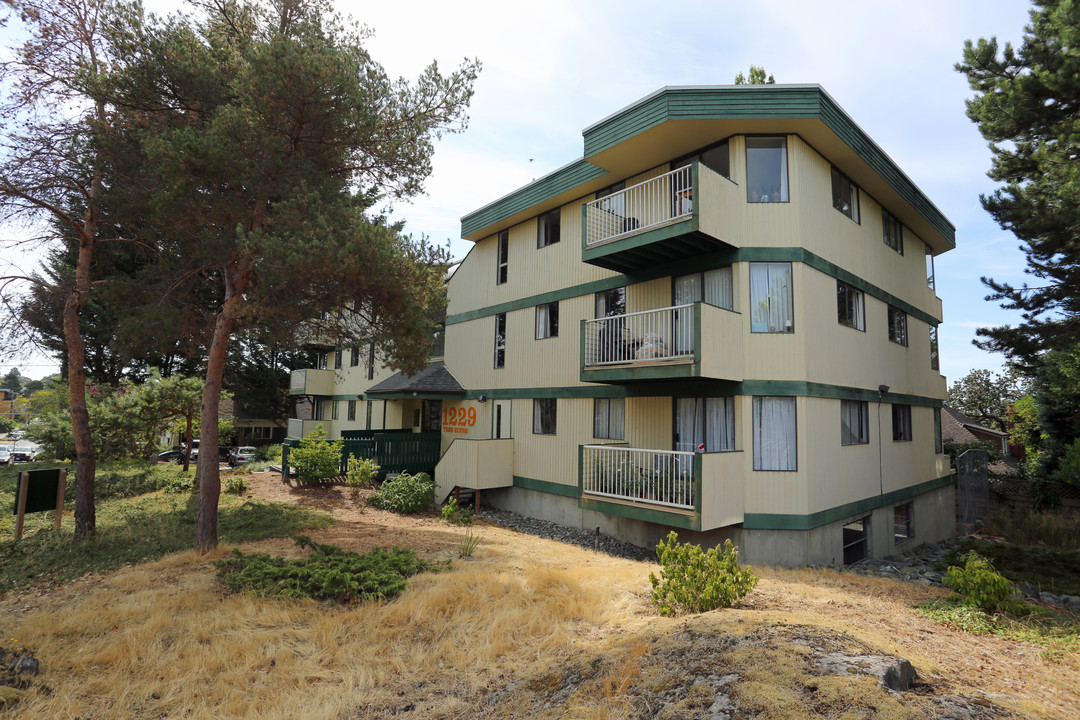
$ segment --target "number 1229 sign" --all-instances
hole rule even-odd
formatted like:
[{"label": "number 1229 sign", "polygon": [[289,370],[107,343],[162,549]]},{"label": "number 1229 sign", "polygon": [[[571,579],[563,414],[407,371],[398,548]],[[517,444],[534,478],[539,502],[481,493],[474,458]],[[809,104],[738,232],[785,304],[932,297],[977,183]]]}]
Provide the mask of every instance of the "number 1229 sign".
[{"label": "number 1229 sign", "polygon": [[444,428],[452,432],[468,432],[467,428],[475,425],[477,418],[476,407],[462,408],[450,407],[443,409],[443,424]]}]

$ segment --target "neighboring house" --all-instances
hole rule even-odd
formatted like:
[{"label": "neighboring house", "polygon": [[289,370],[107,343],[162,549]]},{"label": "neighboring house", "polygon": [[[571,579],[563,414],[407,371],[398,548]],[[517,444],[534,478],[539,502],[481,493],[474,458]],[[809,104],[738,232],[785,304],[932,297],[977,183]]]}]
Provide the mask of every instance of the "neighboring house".
[{"label": "neighboring house", "polygon": [[339,363],[293,374],[293,386],[322,404],[321,419],[335,435],[350,425],[325,407],[361,396],[384,428],[441,431],[443,454],[435,473],[443,497],[455,487],[480,489],[485,503],[650,546],[674,529],[686,540],[710,545],[733,539],[746,562],[786,565],[852,562],[953,535],[954,489],[947,458],[941,451],[941,414],[946,379],[938,371],[937,328],[943,313],[934,288],[933,257],[955,247],[953,225],[818,85],[665,87],[585,129],[583,157],[463,217],[462,236],[475,244],[449,282],[444,356],[417,377],[358,378]]},{"label": "neighboring house", "polygon": [[947,405],[942,405],[942,423],[943,437],[961,443],[984,441],[991,443],[995,449],[1008,456],[1010,452],[1008,437],[1008,433],[979,425],[961,412]]},{"label": "neighboring house", "polygon": [[277,420],[258,417],[246,411],[242,405],[236,402],[234,398],[221,398],[219,409],[219,419],[232,419],[235,432],[235,439],[233,444],[239,446],[259,446],[280,443],[285,439],[287,426],[285,419]]},{"label": "neighboring house", "polygon": [[9,389],[0,389],[0,416],[18,423],[25,423],[29,422],[32,416],[29,397],[22,397],[17,393]]}]

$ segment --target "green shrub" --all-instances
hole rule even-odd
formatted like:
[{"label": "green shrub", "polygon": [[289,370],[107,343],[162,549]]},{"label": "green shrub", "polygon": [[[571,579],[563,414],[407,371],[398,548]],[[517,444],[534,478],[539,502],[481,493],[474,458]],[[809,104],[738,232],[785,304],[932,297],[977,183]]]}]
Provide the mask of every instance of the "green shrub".
[{"label": "green shrub", "polygon": [[483,535],[476,532],[472,526],[464,529],[463,536],[459,539],[458,548],[458,556],[461,558],[471,557],[483,539]]},{"label": "green shrub", "polygon": [[183,473],[182,471],[174,475],[167,479],[162,488],[165,493],[172,494],[190,493],[195,491],[195,472]]},{"label": "green shrub", "polygon": [[451,495],[441,510],[441,517],[443,521],[461,525],[466,525],[471,523],[473,518],[474,510],[470,506],[461,507],[458,503],[457,498]]},{"label": "green shrub", "polygon": [[233,474],[225,478],[224,487],[226,493],[240,495],[247,491],[248,487],[248,482],[243,474]]},{"label": "green shrub", "polygon": [[350,456],[348,460],[346,478],[346,484],[352,488],[369,488],[380,469],[373,459],[359,459],[354,456]]},{"label": "green shrub", "polygon": [[666,539],[657,545],[657,555],[662,567],[660,579],[650,572],[649,579],[652,586],[651,599],[662,615],[668,616],[686,613],[697,613],[730,606],[754,589],[758,581],[750,566],[743,567],[738,564],[738,549],[727,539],[721,552],[717,547],[704,552],[699,545],[678,543],[676,534],[673,530]]},{"label": "green shrub", "polygon": [[257,447],[251,461],[260,462],[268,462],[276,464],[280,464],[284,447],[280,444]]},{"label": "green shrub", "polygon": [[1014,584],[995,570],[991,561],[972,550],[960,557],[964,562],[964,567],[950,566],[946,572],[943,583],[953,591],[951,598],[966,606],[981,608],[989,612],[1005,612],[1018,613],[1022,612],[1024,604]]},{"label": "green shrub", "polygon": [[312,483],[339,475],[343,444],[342,440],[331,442],[326,441],[326,431],[322,426],[318,426],[307,436],[301,440],[299,447],[292,448],[289,455],[289,463],[296,468],[298,478],[301,483]]},{"label": "green shrub", "polygon": [[434,502],[436,484],[427,473],[420,472],[414,475],[404,473],[391,480],[386,481],[372,493],[369,502],[373,507],[401,514],[419,513],[428,510]]},{"label": "green shrub", "polygon": [[302,547],[310,547],[313,552],[305,558],[291,561],[265,554],[246,555],[235,548],[232,557],[215,561],[220,576],[231,591],[247,591],[263,597],[313,598],[345,602],[377,600],[393,598],[405,590],[408,578],[432,567],[411,550],[398,548],[387,551],[379,547],[363,554],[345,551],[335,546],[318,544],[301,535],[295,541]]}]

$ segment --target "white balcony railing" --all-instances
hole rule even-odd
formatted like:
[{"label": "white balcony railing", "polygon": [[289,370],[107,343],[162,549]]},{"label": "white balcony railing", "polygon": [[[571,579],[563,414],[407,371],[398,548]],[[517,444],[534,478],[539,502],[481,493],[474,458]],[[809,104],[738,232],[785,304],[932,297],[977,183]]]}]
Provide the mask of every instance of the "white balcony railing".
[{"label": "white balcony railing", "polygon": [[694,453],[686,452],[640,449],[601,445],[584,445],[582,451],[583,493],[640,503],[692,510],[695,508],[694,495]]},{"label": "white balcony railing", "polygon": [[667,361],[694,356],[694,304],[686,304],[677,306],[594,319],[585,321],[585,367],[592,367],[642,361]]},{"label": "white balcony railing", "polygon": [[692,166],[688,165],[587,203],[585,207],[586,247],[662,225],[675,220],[689,218],[692,214]]}]

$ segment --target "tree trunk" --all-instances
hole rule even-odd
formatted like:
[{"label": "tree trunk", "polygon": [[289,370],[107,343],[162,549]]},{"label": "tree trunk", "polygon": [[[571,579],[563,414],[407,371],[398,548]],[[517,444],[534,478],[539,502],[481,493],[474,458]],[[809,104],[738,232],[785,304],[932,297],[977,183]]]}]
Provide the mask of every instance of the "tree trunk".
[{"label": "tree trunk", "polygon": [[185,446],[182,452],[183,464],[183,472],[186,473],[189,471],[190,463],[190,453],[193,439],[192,434],[193,418],[189,414],[186,418]]},{"label": "tree trunk", "polygon": [[201,553],[206,553],[216,548],[218,543],[217,526],[218,506],[220,495],[220,480],[218,450],[219,439],[218,426],[219,403],[228,345],[235,321],[234,308],[240,301],[242,289],[237,291],[227,279],[226,298],[222,311],[217,317],[209,353],[201,410],[200,452],[198,458],[199,496],[196,522],[195,549]]}]

